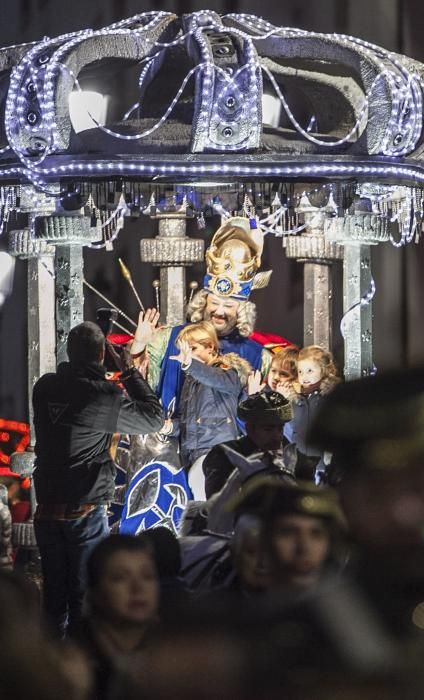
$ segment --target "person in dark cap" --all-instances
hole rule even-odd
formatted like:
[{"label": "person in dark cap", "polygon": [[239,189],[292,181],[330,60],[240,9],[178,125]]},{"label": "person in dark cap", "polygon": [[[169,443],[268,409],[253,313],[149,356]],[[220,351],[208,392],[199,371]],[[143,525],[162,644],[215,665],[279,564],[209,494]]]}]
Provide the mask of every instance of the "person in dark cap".
[{"label": "person in dark cap", "polygon": [[322,579],[325,574],[335,571],[342,549],[341,545],[344,526],[344,520],[334,492],[326,488],[319,488],[313,484],[302,482],[295,484],[285,483],[271,475],[258,475],[247,482],[236,497],[232,505],[238,518],[242,517],[246,513],[255,514],[262,524],[262,544],[264,557],[269,565],[269,588],[279,591],[284,590],[291,593],[309,590]]},{"label": "person in dark cap", "polygon": [[240,402],[238,409],[238,417],[245,422],[246,435],[240,438],[223,443],[212,448],[206,456],[203,465],[203,469],[205,476],[205,489],[207,499],[220,490],[230,475],[234,470],[234,466],[222,446],[227,446],[245,457],[260,452],[264,453],[264,468],[273,466],[285,470],[289,476],[289,470],[284,464],[282,453],[282,430],[284,423],[292,419],[292,409],[289,401],[275,391],[265,393],[257,393]]},{"label": "person in dark cap", "polygon": [[264,513],[264,538],[271,566],[271,588],[303,592],[312,588],[322,580],[324,576],[334,572],[341,564],[337,561],[341,547],[342,517],[335,496],[331,491],[306,483],[296,486],[281,483],[274,486]]},{"label": "person in dark cap", "polygon": [[424,595],[424,369],[416,369],[405,372],[393,372],[362,379],[338,386],[323,405],[312,428],[311,439],[333,453],[333,479],[337,484],[342,506],[357,550],[351,564],[354,577],[391,629],[398,634],[408,633],[417,625],[423,627],[418,614]]}]

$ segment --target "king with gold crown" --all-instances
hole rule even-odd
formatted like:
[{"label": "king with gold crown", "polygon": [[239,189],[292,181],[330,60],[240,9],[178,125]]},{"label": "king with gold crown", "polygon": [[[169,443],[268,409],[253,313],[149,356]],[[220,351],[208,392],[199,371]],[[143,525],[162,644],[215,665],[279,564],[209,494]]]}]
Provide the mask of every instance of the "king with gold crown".
[{"label": "king with gold crown", "polygon": [[[152,492],[158,489],[157,472],[158,468],[169,487],[160,486],[158,496],[178,491],[180,502],[185,501],[189,492],[185,475],[195,498],[204,499],[204,477],[201,466],[206,451],[219,440],[236,438],[240,427],[234,418],[234,399],[224,393],[218,402],[220,409],[210,416],[210,406],[195,398],[186,377],[187,366],[177,356],[181,348],[177,337],[186,329],[184,325],[156,329],[158,314],[150,308],[141,318],[130,350],[133,356],[148,359],[150,383],[160,397],[167,419],[163,430],[145,440],[143,436],[132,436],[129,443],[118,448],[117,461],[126,473],[126,486],[123,493],[131,494],[143,489],[152,477],[155,484]],[[251,290],[266,286],[270,272],[258,272],[263,248],[263,234],[255,226],[256,221],[238,216],[225,221],[214,235],[206,255],[206,271],[203,288],[191,300],[187,309],[187,318],[189,325],[208,320],[218,336],[219,354],[226,356],[221,365],[206,368],[214,374],[234,368],[239,375],[246,370],[245,382],[250,369],[260,370],[266,377],[272,356],[268,349],[252,337],[256,315],[255,305],[249,299]],[[133,516],[128,496],[121,519],[120,532],[133,532],[137,513]],[[220,392],[218,379],[214,379],[210,393]],[[162,505],[154,508],[155,518],[164,506],[161,500]],[[143,527],[147,525],[146,515],[143,510]],[[199,432],[203,434],[202,445],[198,440]],[[136,528],[143,528],[137,520]],[[207,387],[202,395],[209,393]],[[187,402],[187,393],[192,399]],[[185,415],[188,406],[190,415]],[[220,428],[208,427],[217,424]]]},{"label": "king with gold crown", "polygon": [[[213,324],[219,339],[220,350],[223,354],[235,353],[249,362],[253,369],[261,370],[263,376],[267,375],[272,355],[263,345],[252,338],[256,316],[256,306],[248,299],[252,290],[266,287],[271,272],[259,272],[263,247],[263,233],[256,226],[256,220],[238,216],[227,219],[216,232],[206,253],[206,271],[203,288],[194,295],[187,308],[187,320],[192,323],[208,320]],[[174,342],[183,326],[161,328],[146,341],[139,343],[137,332],[131,353],[141,353],[147,347],[149,358],[149,381],[161,397],[164,408],[170,418],[177,409],[184,376],[178,363],[168,360],[178,352]]]}]

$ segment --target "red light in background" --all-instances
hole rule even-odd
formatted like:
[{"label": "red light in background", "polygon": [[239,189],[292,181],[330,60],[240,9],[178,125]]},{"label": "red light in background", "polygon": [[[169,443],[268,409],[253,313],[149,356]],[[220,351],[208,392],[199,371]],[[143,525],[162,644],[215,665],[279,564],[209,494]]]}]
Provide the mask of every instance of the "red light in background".
[{"label": "red light in background", "polygon": [[25,423],[16,421],[8,420],[0,418],[0,443],[7,443],[8,448],[7,452],[0,448],[0,463],[6,465],[10,464],[10,454],[15,451],[19,452],[25,450],[30,441],[29,425]]}]

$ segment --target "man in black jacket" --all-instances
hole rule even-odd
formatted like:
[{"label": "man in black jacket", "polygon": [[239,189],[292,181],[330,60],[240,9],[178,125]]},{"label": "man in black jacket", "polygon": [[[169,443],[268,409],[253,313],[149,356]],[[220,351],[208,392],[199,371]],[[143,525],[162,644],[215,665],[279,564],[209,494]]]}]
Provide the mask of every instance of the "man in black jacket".
[{"label": "man in black jacket", "polygon": [[67,343],[69,362],[59,365],[57,373],[46,374],[35,384],[33,394],[36,465],[34,481],[38,505],[35,515],[35,532],[41,556],[44,584],[43,588],[45,609],[54,629],[61,635],[72,631],[80,617],[85,584],[85,560],[92,549],[101,538],[108,534],[107,507],[114,493],[115,468],[109,451],[114,433],[144,434],[159,431],[163,424],[163,415],[159,400],[136,369],[129,367],[125,355],[116,356],[123,370],[120,380],[125,388],[125,392],[107,379],[103,364],[105,356],[105,337],[97,325],[86,321],[70,330]]}]

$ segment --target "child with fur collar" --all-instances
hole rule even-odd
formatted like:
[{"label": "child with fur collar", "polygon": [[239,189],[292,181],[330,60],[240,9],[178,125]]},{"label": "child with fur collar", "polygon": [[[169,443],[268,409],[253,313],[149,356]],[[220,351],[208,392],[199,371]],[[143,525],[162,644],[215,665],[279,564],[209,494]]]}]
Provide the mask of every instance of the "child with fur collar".
[{"label": "child with fur collar", "polygon": [[311,345],[298,350],[296,374],[290,379],[277,385],[276,390],[292,402],[293,414],[293,419],[287,427],[291,432],[291,440],[296,446],[297,459],[296,470],[296,478],[319,481],[322,477],[318,473],[325,471],[322,451],[309,443],[308,438],[309,429],[318,411],[323,398],[327,394],[341,381],[336,368],[332,353],[316,345]]},{"label": "child with fur collar", "polygon": [[[199,462],[214,445],[237,438],[239,434],[237,419],[237,407],[252,368],[248,362],[235,353],[220,355],[218,338],[214,327],[208,320],[184,326],[177,337],[176,343],[180,354],[169,359],[180,362],[185,378],[176,421],[173,420],[173,434],[178,431],[180,440],[182,463],[188,469],[195,465],[199,472]],[[193,490],[190,475],[189,482]]]}]

